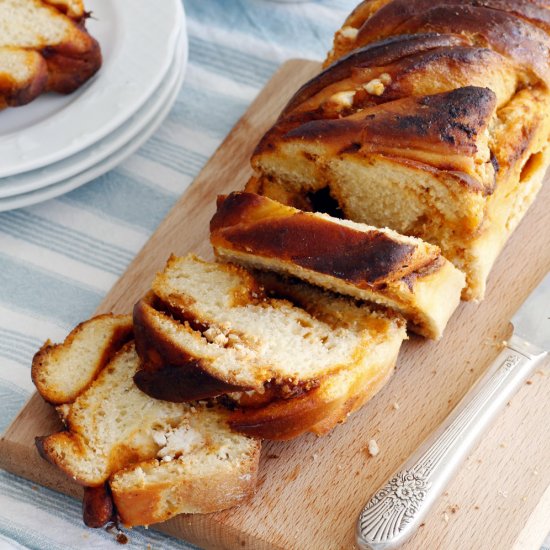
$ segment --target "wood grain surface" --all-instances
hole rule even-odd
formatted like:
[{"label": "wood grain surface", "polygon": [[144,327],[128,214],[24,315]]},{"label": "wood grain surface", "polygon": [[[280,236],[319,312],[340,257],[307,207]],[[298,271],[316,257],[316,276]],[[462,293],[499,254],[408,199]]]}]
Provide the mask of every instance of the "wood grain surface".
[{"label": "wood grain surface", "polygon": [[[547,184],[498,259],[489,281],[487,297],[481,304],[463,303],[450,322],[443,340],[437,343],[413,337],[403,346],[396,373],[388,385],[360,411],[324,438],[305,436],[291,442],[264,444],[262,455],[260,481],[256,496],[246,505],[221,513],[199,516],[180,516],[153,528],[184,538],[204,548],[223,549],[235,548],[336,550],[353,547],[355,518],[366,500],[444,418],[495,357],[508,333],[511,316],[550,267],[550,188]],[[547,366],[538,370],[509,403],[477,449],[473,452],[412,540],[403,546],[407,549],[482,550],[537,549],[550,527],[550,442],[549,417],[550,374]],[[243,187],[250,173],[248,159],[255,144],[296,88],[319,69],[318,63],[297,60],[286,63],[268,84],[104,300],[98,311],[128,312],[172,252],[180,255],[192,250],[206,257],[212,257],[207,238],[209,220],[215,209],[215,195]],[[60,426],[53,409],[34,394],[0,441],[0,467],[73,496],[82,494],[79,487],[37,456],[33,437],[55,432]],[[378,442],[380,453],[371,458],[365,448],[372,437]]]}]

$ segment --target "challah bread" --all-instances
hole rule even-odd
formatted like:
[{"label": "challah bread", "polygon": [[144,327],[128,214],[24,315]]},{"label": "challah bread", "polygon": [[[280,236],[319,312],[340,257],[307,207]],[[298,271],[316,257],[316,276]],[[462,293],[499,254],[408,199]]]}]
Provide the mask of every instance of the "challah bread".
[{"label": "challah bread", "polygon": [[464,275],[442,256],[439,249],[418,239],[402,236],[392,230],[376,228],[316,213],[307,213],[274,201],[266,197],[249,193],[233,193],[227,197],[219,197],[217,211],[210,223],[212,245],[218,258],[247,267],[273,271],[299,278],[313,284],[353,298],[376,303],[396,310],[406,318],[411,329],[423,335],[436,339],[441,336],[448,320],[459,303],[461,291],[464,285]]},{"label": "challah bread", "polygon": [[[333,295],[303,284],[286,281],[277,286],[275,279],[229,264],[208,263],[192,256],[181,258],[171,257],[163,273],[158,274],[152,285],[152,293],[135,305],[134,316],[136,347],[144,365],[134,378],[138,387],[153,397],[173,401],[182,401],[230,394],[229,399],[247,410],[230,423],[234,428],[263,438],[286,439],[307,431],[321,432],[315,426],[324,422],[331,427],[345,419],[350,407],[375,391],[392,371],[401,342],[406,336],[404,322],[398,314],[358,306],[350,299]],[[257,413],[263,420],[251,426],[247,420]]]},{"label": "challah bread", "polygon": [[86,14],[81,0],[0,0],[0,108],[23,105],[31,101],[43,92],[52,91],[66,94],[74,91],[98,71],[102,61],[100,48],[96,40],[87,33],[85,27]]},{"label": "challah bread", "polygon": [[[104,361],[106,342],[114,342],[122,324],[128,325],[131,317],[112,317],[105,315],[83,323],[58,347],[49,345],[39,352],[32,368],[36,378],[40,378],[39,392],[49,400],[51,395],[60,395],[56,388],[59,381],[65,379],[65,386],[72,384],[79,393],[73,401],[59,405],[57,409],[66,427],[66,431],[37,439],[37,447],[42,455],[88,489],[86,502],[92,505],[92,512],[85,506],[87,524],[97,524],[94,502],[105,503],[106,494],[101,487],[107,482],[120,520],[128,526],[149,524],[165,520],[179,513],[206,513],[237,505],[251,495],[254,491],[260,448],[259,441],[232,432],[228,425],[229,412],[223,408],[205,403],[170,403],[150,398],[134,385],[133,377],[140,364],[132,341],[122,344],[110,360]],[[103,365],[97,373],[97,364]]]},{"label": "challah bread", "polygon": [[302,209],[315,209],[316,194],[328,191],[346,218],[416,236],[440,247],[444,256],[466,273],[467,285],[462,296],[467,299],[482,299],[489,270],[506,240],[536,196],[550,158],[548,143],[550,123],[548,8],[531,2],[508,0],[435,4],[421,0],[369,1],[360,5],[336,36],[334,49],[327,62],[335,61],[296,93],[277,121],[260,142],[251,160],[256,174],[246,188]]}]

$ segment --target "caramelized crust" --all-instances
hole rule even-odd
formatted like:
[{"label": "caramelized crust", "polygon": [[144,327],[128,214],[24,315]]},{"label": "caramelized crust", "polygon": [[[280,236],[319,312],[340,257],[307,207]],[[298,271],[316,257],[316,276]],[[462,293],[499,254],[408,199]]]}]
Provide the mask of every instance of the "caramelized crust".
[{"label": "caramelized crust", "polygon": [[55,47],[46,47],[40,51],[46,61],[48,70],[48,77],[46,91],[52,91],[63,94],[69,94],[75,91],[87,81],[100,69],[102,62],[101,50],[98,42],[84,30],[88,43],[86,49],[75,48],[73,44],[65,44]]},{"label": "caramelized crust", "polygon": [[[548,84],[550,80],[550,73],[547,62],[550,52],[550,41],[547,34],[550,23],[549,10],[526,0],[445,0],[436,4],[430,0],[393,0],[382,7],[372,15],[362,22],[360,17],[354,18],[353,27],[358,30],[355,40],[350,42],[344,50],[336,45],[339,55],[358,47],[392,35],[427,32],[450,33],[463,34],[474,44],[492,48],[518,63],[527,67]],[[329,62],[334,60],[333,56],[329,58]]]},{"label": "caramelized crust", "polygon": [[262,196],[248,193],[232,193],[227,198],[219,197],[217,211],[210,223],[211,241],[215,249],[221,246],[228,246],[241,252],[248,252],[258,256],[273,257],[292,262],[298,266],[332,276],[360,286],[377,288],[408,276],[431,263],[439,256],[439,251],[435,246],[426,254],[421,254],[413,242],[402,242],[382,231],[368,228],[364,230],[334,223],[330,220],[292,209]]},{"label": "caramelized crust", "polygon": [[115,510],[111,494],[107,483],[98,487],[85,487],[82,506],[83,514],[83,520],[86,526],[94,528],[100,528],[109,522],[113,520]]},{"label": "caramelized crust", "polygon": [[313,118],[307,113],[282,118],[262,139],[256,149],[252,161],[254,166],[263,153],[272,154],[286,142],[321,144],[324,155],[350,154],[366,157],[374,153],[421,162],[438,169],[459,174],[461,182],[475,192],[490,194],[494,186],[494,170],[487,145],[486,131],[495,112],[496,100],[495,94],[489,88],[465,87],[450,92],[422,97],[410,97],[359,110],[347,116],[335,118]]},{"label": "caramelized crust", "polygon": [[[154,293],[150,292],[134,305],[133,317],[136,346],[136,350],[142,361],[142,367],[134,376],[134,382],[145,393],[155,398],[173,402],[184,402],[218,396],[224,393],[246,389],[241,386],[236,386],[214,376],[208,369],[203,359],[193,356],[188,352],[178,347],[169,335],[158,329],[155,318],[160,315],[164,315],[163,311],[158,311],[154,306],[159,306],[159,299],[155,297]],[[203,331],[208,328],[203,326]]]}]

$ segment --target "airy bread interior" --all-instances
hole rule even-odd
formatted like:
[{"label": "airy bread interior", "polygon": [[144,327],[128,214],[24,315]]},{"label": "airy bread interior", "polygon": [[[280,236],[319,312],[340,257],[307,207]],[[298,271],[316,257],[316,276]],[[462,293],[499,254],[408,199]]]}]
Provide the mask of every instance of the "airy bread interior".
[{"label": "airy bread interior", "polygon": [[220,395],[224,402],[230,401],[239,408],[230,419],[232,428],[253,436],[272,439],[289,439],[307,431],[324,434],[380,389],[393,370],[401,343],[406,337],[405,322],[399,314],[364,304],[294,280],[284,280],[271,273],[249,271],[231,264],[209,263],[191,255],[181,258],[171,257],[164,272],[156,276],[152,293],[136,304],[134,315],[136,346],[144,365],[134,378],[138,386],[149,395],[175,402]]},{"label": "airy bread interior", "polygon": [[54,405],[58,405],[73,402],[88,386],[125,342],[129,341],[132,337],[132,320],[130,315],[101,315],[78,325],[68,336],[63,344],[53,344],[48,340],[34,356],[31,372],[33,381],[43,398]]}]

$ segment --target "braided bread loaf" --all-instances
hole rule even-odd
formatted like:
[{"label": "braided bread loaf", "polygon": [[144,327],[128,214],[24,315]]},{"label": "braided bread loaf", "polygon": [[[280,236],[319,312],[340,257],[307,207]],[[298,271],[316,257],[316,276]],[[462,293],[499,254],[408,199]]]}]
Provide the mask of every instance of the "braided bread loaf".
[{"label": "braided bread loaf", "polygon": [[334,46],[325,64],[327,68],[299,89],[258,145],[251,161],[256,172],[246,189],[306,210],[318,209],[318,195],[327,191],[347,218],[422,238],[440,247],[444,256],[465,272],[468,282],[462,298],[482,299],[489,271],[504,243],[535,197],[550,159],[549,137],[550,133],[550,10],[543,0],[447,0],[437,3],[426,0],[368,0],[359,5],[335,36]]}]

